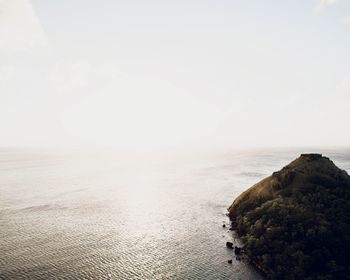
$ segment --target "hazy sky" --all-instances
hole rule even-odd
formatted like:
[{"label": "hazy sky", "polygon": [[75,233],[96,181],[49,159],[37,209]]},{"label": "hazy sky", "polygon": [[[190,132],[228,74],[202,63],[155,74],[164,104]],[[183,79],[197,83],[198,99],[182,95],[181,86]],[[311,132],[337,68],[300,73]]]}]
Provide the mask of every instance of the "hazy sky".
[{"label": "hazy sky", "polygon": [[350,144],[350,0],[291,0],[287,1],[269,0],[211,0],[163,1],[105,0],[0,0],[0,146],[112,146],[120,148],[146,148],[182,146],[226,147],[255,146],[343,146]]}]

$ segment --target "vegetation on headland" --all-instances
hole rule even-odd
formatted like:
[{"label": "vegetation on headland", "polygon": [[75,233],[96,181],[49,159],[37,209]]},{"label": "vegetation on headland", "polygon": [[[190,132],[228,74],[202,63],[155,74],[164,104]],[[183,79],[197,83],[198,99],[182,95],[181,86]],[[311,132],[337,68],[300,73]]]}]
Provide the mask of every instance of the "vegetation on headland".
[{"label": "vegetation on headland", "polygon": [[303,155],[279,171],[261,181],[240,195],[229,208],[229,215],[232,221],[232,225],[242,239],[248,256],[255,265],[270,279],[315,279],[319,280],[334,279],[350,279],[350,178],[346,172],[336,167],[332,161],[320,155]]}]

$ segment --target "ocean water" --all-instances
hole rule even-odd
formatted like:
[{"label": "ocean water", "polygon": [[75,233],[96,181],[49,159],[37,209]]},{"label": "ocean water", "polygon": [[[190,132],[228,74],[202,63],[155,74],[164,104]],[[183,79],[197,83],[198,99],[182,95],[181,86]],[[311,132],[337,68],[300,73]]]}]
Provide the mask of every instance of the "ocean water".
[{"label": "ocean water", "polygon": [[[261,279],[259,273],[247,263],[235,260],[233,252],[225,247],[226,240],[240,245],[234,233],[222,227],[223,222],[227,224],[226,210],[236,196],[256,182],[287,164],[303,152],[321,152],[332,159],[341,168],[350,171],[350,150],[316,150],[304,149],[282,150],[227,151],[199,153],[137,154],[130,155],[107,152],[86,153],[75,151],[52,151],[0,149],[0,279]],[[228,264],[228,259],[233,259],[233,264]]]}]

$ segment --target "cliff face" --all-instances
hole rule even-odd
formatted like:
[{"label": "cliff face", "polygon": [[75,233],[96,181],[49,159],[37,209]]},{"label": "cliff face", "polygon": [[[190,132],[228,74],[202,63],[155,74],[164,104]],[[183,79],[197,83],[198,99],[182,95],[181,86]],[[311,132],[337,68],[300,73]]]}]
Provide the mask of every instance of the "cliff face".
[{"label": "cliff face", "polygon": [[257,183],[237,197],[228,209],[233,227],[241,237],[251,259],[271,279],[319,279],[350,279],[350,180],[350,176],[344,171],[338,168],[330,159],[319,154],[304,154],[277,172]]}]

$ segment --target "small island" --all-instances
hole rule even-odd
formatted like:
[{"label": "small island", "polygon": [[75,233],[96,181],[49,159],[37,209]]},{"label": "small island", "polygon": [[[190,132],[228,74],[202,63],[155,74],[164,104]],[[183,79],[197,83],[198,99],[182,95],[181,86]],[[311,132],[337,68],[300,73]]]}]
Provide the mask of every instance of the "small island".
[{"label": "small island", "polygon": [[245,251],[250,261],[269,279],[350,279],[350,177],[345,171],[338,168],[330,159],[319,154],[302,154],[301,156],[283,168],[257,183],[237,197],[228,209],[232,227],[237,233],[243,242]]}]

